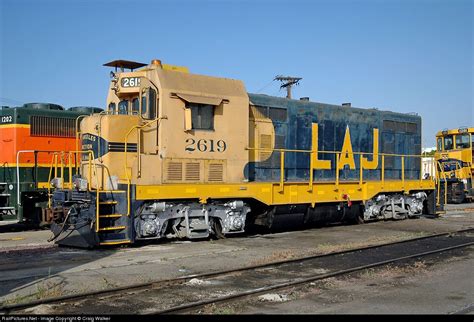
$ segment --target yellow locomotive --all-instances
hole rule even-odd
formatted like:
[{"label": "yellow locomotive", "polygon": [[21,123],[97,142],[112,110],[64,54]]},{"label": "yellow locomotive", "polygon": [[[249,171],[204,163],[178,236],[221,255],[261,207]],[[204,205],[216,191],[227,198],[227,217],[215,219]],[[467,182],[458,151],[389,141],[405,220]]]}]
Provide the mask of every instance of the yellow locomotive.
[{"label": "yellow locomotive", "polygon": [[[416,115],[310,102],[248,93],[242,81],[193,74],[183,67],[167,65],[156,59],[149,64],[118,60],[104,65],[114,67],[107,100],[107,111],[82,118],[78,135],[81,139],[81,149],[75,152],[83,157],[77,175],[69,178],[51,177],[54,190],[47,210],[53,219],[52,231],[58,244],[85,247],[133,243],[137,241],[164,238],[206,238],[212,234],[218,237],[243,232],[250,224],[283,229],[289,224],[308,225],[317,222],[359,222],[382,219],[401,219],[436,212],[435,182],[421,177],[421,118]],[[64,180],[72,181],[73,189],[63,189]]]},{"label": "yellow locomotive", "polygon": [[436,134],[437,144],[437,149],[435,155],[435,161],[437,164],[437,174],[442,186],[445,190],[446,198],[448,203],[460,203],[466,201],[472,201],[474,198],[474,189],[473,184],[474,166],[473,162],[474,154],[474,128],[460,128],[455,129],[440,131]]}]

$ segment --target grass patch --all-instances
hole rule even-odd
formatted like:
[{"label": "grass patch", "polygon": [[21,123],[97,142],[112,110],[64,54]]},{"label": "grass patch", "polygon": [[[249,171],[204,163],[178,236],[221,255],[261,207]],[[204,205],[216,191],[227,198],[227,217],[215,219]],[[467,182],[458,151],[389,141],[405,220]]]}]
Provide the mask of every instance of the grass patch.
[{"label": "grass patch", "polygon": [[4,301],[3,301],[2,305],[13,305],[28,302],[35,300],[40,300],[48,298],[58,297],[64,295],[64,282],[62,281],[46,280],[36,284],[36,290],[25,295],[16,294],[12,298],[8,298]]}]

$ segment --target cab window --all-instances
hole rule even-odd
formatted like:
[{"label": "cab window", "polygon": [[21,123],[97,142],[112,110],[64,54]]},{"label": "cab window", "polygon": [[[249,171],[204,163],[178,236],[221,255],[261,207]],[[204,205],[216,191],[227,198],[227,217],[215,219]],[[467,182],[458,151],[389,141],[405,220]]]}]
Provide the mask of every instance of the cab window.
[{"label": "cab window", "polygon": [[443,139],[439,138],[437,140],[437,151],[442,151],[442,140]]},{"label": "cab window", "polygon": [[134,98],[132,101],[132,114],[134,115],[139,114],[139,100],[138,98]]},{"label": "cab window", "polygon": [[459,134],[461,135],[456,135],[455,140],[457,149],[461,149],[470,148],[470,138],[469,134]]},{"label": "cab window", "polygon": [[157,114],[156,112],[157,106],[157,99],[156,92],[157,91],[152,88],[148,88],[147,92],[146,90],[146,95],[142,96],[142,104],[141,113],[143,118],[148,119],[155,119]]},{"label": "cab window", "polygon": [[118,114],[124,115],[128,114],[128,106],[129,102],[127,100],[123,100],[119,102],[118,109]]},{"label": "cab window", "polygon": [[191,109],[192,129],[207,130],[214,130],[214,105],[195,104],[193,103],[186,106]]},{"label": "cab window", "polygon": [[108,112],[111,114],[115,114],[115,112],[116,104],[114,103],[110,103],[108,107]]},{"label": "cab window", "polygon": [[147,98],[146,96],[142,96],[141,103],[141,113],[143,117],[146,117],[147,113]]},{"label": "cab window", "polygon": [[451,135],[447,136],[445,136],[444,139],[444,150],[452,150],[453,148],[453,136]]}]

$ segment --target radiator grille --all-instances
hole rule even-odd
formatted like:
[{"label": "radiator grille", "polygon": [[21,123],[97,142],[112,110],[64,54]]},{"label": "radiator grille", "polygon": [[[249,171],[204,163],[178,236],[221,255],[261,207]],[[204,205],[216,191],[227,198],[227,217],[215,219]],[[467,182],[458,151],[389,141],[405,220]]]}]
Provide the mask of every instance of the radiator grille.
[{"label": "radiator grille", "polygon": [[31,136],[42,136],[59,137],[75,137],[75,119],[41,116],[35,115],[37,116],[31,116],[30,121],[31,122],[30,133]]},{"label": "radiator grille", "polygon": [[209,182],[222,182],[223,180],[223,164],[209,164],[209,168],[208,179]]},{"label": "radiator grille", "polygon": [[182,163],[180,162],[170,162],[168,163],[167,174],[167,180],[172,181],[182,181]]},{"label": "radiator grille", "polygon": [[261,134],[260,137],[260,144],[259,148],[262,149],[269,149],[266,151],[264,151],[260,150],[259,153],[260,157],[260,161],[263,161],[269,158],[272,153],[271,151],[267,151],[272,147],[271,144],[272,135]]},{"label": "radiator grille", "polygon": [[200,163],[190,163],[192,162],[185,164],[186,168],[186,172],[185,177],[186,181],[200,181]]},{"label": "radiator grille", "polygon": [[264,119],[267,117],[266,108],[259,107],[253,106],[251,105],[249,116],[254,118],[255,119]]}]

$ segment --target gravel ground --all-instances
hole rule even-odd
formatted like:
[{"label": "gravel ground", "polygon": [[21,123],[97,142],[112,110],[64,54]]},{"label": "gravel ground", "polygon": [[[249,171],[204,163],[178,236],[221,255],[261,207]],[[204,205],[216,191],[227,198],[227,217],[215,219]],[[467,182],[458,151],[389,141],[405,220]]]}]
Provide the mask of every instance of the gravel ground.
[{"label": "gravel ground", "polygon": [[[262,299],[234,306],[230,306],[212,309],[214,313],[265,314],[382,314],[451,314],[455,313],[474,314],[474,282],[472,268],[474,264],[473,247],[465,254],[455,255],[435,264],[428,266],[425,261],[418,261],[406,266],[392,266],[378,270],[370,270],[358,275],[341,278],[333,278],[321,283],[312,283],[303,288],[291,290],[287,293],[275,294],[268,300]],[[279,297],[287,301],[278,301]]]}]

